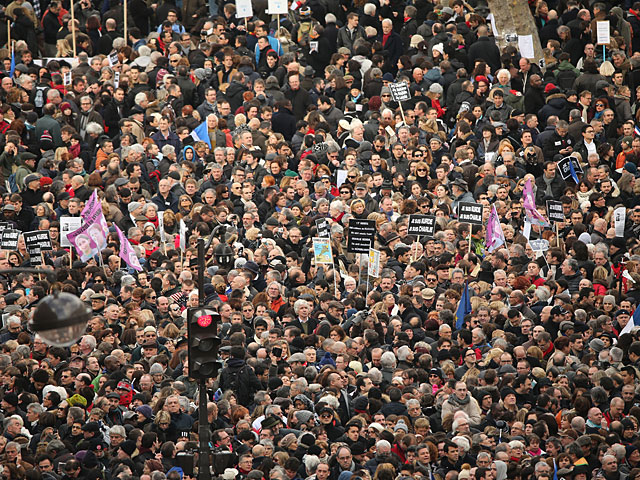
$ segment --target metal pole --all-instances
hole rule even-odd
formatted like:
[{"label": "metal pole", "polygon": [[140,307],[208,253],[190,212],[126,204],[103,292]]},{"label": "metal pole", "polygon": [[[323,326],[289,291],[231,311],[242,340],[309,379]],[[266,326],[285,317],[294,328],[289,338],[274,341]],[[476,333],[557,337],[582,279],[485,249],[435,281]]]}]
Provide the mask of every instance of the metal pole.
[{"label": "metal pole", "polygon": [[71,20],[72,45],[74,59],[77,55],[76,39],[75,26],[75,21],[74,4],[73,0],[70,0]]},{"label": "metal pole", "polygon": [[[211,476],[210,465],[211,465],[210,456],[210,427],[208,419],[208,398],[206,388],[206,379],[201,379],[199,383],[199,397],[198,410],[199,426],[198,430],[199,442],[198,473],[198,480],[210,480]],[[205,259],[205,240],[201,237],[197,243],[198,265],[198,297],[200,306],[204,306],[204,281]]]},{"label": "metal pole", "polygon": [[204,280],[205,260],[205,256],[204,252],[205,248],[205,243],[204,238],[200,238],[197,245],[198,259],[198,285],[199,305],[202,306],[204,305]]},{"label": "metal pole", "polygon": [[128,45],[128,18],[127,20],[128,12],[128,4],[127,0],[124,0],[123,4],[124,22],[124,33],[125,45]]},{"label": "metal pole", "polygon": [[211,480],[211,472],[210,467],[211,463],[210,458],[210,450],[209,446],[210,438],[210,429],[208,419],[208,411],[207,406],[208,402],[208,398],[206,390],[206,380],[201,378],[199,386],[199,403],[198,407],[199,419],[199,427],[198,431],[199,439],[198,477],[198,480]]}]

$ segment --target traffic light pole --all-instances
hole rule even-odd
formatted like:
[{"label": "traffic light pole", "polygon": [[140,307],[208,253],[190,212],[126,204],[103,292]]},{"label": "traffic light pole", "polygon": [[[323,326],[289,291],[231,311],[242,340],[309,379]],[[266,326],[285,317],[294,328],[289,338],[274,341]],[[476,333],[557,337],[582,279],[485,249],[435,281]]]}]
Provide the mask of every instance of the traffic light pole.
[{"label": "traffic light pole", "polygon": [[[199,441],[198,480],[211,480],[210,459],[211,450],[210,447],[210,427],[208,419],[208,398],[206,388],[206,379],[200,379],[199,386]],[[205,242],[203,238],[198,239],[198,283],[199,305],[203,307],[205,298],[204,293],[205,248]]]}]

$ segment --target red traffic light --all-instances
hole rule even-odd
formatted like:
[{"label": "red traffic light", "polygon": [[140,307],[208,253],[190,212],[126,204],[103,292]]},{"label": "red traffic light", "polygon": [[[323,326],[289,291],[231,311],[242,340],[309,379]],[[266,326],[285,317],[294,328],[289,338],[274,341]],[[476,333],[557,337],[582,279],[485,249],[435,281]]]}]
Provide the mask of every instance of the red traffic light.
[{"label": "red traffic light", "polygon": [[210,315],[200,315],[197,320],[197,324],[201,327],[205,328],[210,326],[212,323],[212,316]]}]

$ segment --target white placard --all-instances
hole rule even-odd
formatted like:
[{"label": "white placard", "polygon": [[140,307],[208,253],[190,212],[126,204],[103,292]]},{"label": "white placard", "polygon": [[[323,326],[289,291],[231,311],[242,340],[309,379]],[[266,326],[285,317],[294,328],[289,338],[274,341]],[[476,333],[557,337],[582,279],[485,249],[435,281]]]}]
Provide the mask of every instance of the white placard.
[{"label": "white placard", "polygon": [[109,62],[111,67],[118,64],[119,62],[118,56],[117,52],[113,52],[108,56]]},{"label": "white placard", "polygon": [[63,76],[63,85],[71,85],[72,81],[72,74],[69,70],[69,72],[65,72]]},{"label": "white placard", "polygon": [[285,0],[268,0],[268,10],[271,15],[281,14],[288,15],[288,8],[287,10],[288,2]]},{"label": "white placard", "polygon": [[607,19],[606,21],[597,21],[596,23],[597,45],[610,45],[610,23]]},{"label": "white placard", "polygon": [[251,0],[236,0],[236,18],[249,18],[253,17],[253,11],[252,4]]},{"label": "white placard", "polygon": [[336,171],[336,182],[338,189],[346,181],[347,177],[347,170],[340,169]]},{"label": "white placard", "polygon": [[60,217],[60,245],[63,247],[71,247],[71,243],[68,241],[67,236],[70,233],[76,230],[82,226],[82,217]]},{"label": "white placard", "polygon": [[523,232],[523,236],[529,241],[531,232],[531,223],[527,221],[525,221],[524,224]]},{"label": "white placard", "polygon": [[119,86],[120,76],[120,72],[115,72],[114,75],[114,87],[117,89]]},{"label": "white placard", "polygon": [[317,41],[311,41],[309,42],[310,52],[318,52],[319,42]]},{"label": "white placard", "polygon": [[166,242],[166,235],[164,227],[164,211],[159,211],[157,212],[158,222],[158,226],[160,233],[160,237],[162,243]]},{"label": "white placard", "polygon": [[618,207],[614,212],[614,216],[615,224],[614,222],[615,236],[618,237],[624,237],[624,233],[626,218],[626,207]]},{"label": "white placard", "polygon": [[370,249],[369,253],[368,262],[368,275],[373,277],[378,278],[380,270],[380,250]]},{"label": "white placard", "polygon": [[533,39],[532,35],[518,35],[518,47],[520,51],[521,57],[529,59],[533,59],[535,57],[534,50],[534,46]]}]

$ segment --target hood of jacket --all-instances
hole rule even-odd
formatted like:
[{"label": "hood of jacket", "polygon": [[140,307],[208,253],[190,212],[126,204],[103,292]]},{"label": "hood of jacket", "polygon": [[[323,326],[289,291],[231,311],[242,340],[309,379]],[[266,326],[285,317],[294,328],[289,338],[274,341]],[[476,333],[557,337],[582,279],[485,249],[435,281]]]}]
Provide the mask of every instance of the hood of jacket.
[{"label": "hood of jacket", "polygon": [[563,93],[559,93],[555,94],[549,95],[546,100],[546,103],[555,107],[559,108],[563,108],[566,102],[566,97]]},{"label": "hood of jacket", "polygon": [[557,68],[562,71],[568,70],[572,71],[576,71],[577,70],[568,60],[564,60],[560,62]]}]

